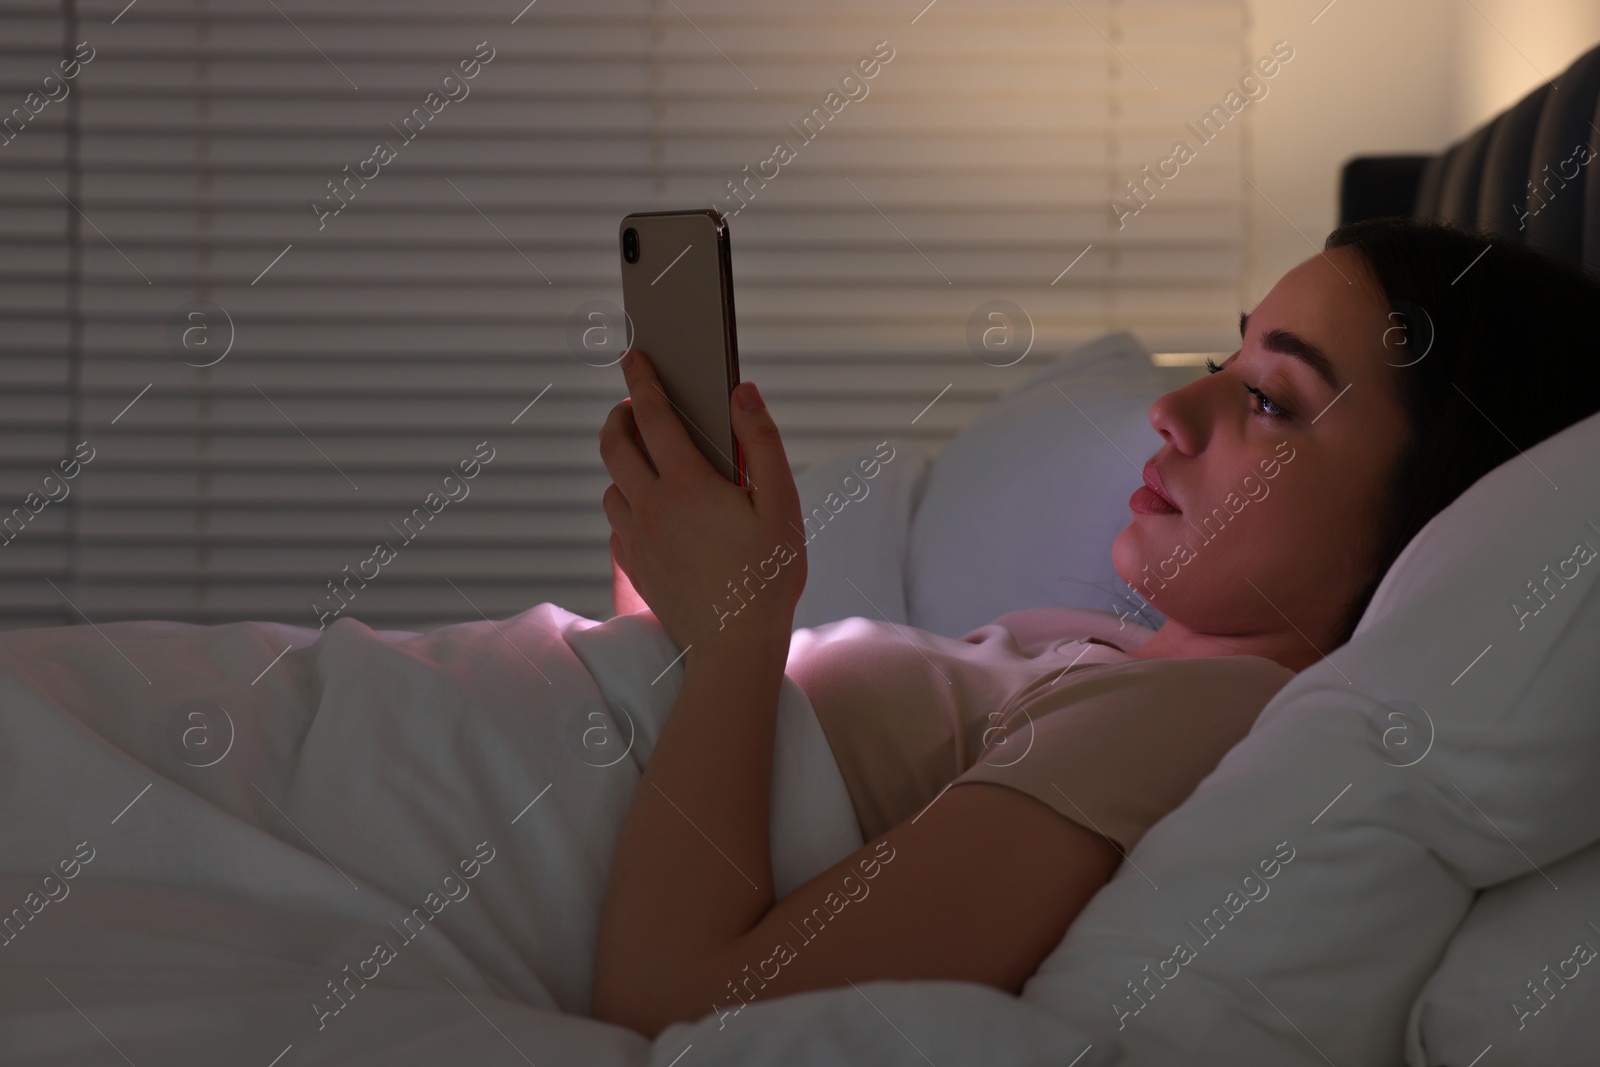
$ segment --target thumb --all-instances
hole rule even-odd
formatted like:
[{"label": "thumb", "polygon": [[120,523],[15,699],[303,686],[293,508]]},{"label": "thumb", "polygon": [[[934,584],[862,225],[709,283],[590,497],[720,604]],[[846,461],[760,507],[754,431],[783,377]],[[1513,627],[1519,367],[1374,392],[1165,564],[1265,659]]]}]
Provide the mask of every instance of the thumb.
[{"label": "thumb", "polygon": [[732,420],[735,433],[745,453],[747,477],[754,491],[769,500],[779,499],[786,487],[793,493],[793,478],[777,426],[753,382],[746,381],[739,384],[731,395]]}]

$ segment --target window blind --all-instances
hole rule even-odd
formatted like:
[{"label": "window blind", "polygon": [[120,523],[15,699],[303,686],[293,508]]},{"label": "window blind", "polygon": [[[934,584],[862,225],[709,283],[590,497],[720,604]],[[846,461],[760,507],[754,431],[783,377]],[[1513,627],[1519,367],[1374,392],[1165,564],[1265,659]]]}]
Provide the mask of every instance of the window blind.
[{"label": "window blind", "polygon": [[[29,120],[0,150],[4,422],[0,517],[26,511],[0,534],[3,627],[159,618],[205,624],[261,618],[315,627],[342,615],[392,630],[511,615],[545,599],[592,618],[609,617],[609,562],[596,431],[624,388],[611,356],[579,342],[621,299],[615,231],[628,211],[715,207],[730,213],[742,374],[761,384],[795,465],[892,436],[934,452],[995,397],[1073,344],[1124,327],[1158,349],[1229,350],[1240,298],[1244,129],[1227,129],[1120,227],[1113,204],[1245,70],[1242,3],[1131,0],[1113,4],[704,0],[570,0],[355,3],[351,0],[82,0],[7,6],[0,18],[0,106],[23,106]],[[94,54],[35,116],[23,103],[84,41]]]}]

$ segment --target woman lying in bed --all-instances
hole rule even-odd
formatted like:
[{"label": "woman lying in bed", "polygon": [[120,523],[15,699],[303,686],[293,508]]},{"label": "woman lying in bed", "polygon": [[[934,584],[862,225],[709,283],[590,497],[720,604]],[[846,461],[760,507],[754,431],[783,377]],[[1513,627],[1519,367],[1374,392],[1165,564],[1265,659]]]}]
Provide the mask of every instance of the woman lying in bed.
[{"label": "woman lying in bed", "polygon": [[[799,501],[777,428],[750,382],[735,389],[731,409],[753,488],[729,484],[701,457],[640,356],[623,361],[630,397],[611,410],[599,448],[614,483],[602,497],[618,567],[618,611],[650,610],[685,655],[682,687],[635,794],[613,858],[600,931],[592,1013],[652,1037],[670,1023],[735,1011],[751,1000],[880,979],[964,979],[1017,993],[1144,832],[1193,791],[1287,680],[1347,640],[1383,574],[1415,532],[1484,473],[1600,408],[1600,283],[1520,245],[1387,219],[1335,230],[1322,252],[1288,272],[1241,324],[1241,348],[1208,375],[1156,400],[1148,416],[1160,438],[1112,551],[1116,571],[1168,618],[1158,631],[1085,611],[1018,611],[956,639],[861,618],[820,627],[791,651],[792,615],[807,576]],[[850,792],[866,845],[777,901],[768,842],[776,698],[785,669],[811,698]],[[719,611],[730,587],[768,560],[737,617]]]}]

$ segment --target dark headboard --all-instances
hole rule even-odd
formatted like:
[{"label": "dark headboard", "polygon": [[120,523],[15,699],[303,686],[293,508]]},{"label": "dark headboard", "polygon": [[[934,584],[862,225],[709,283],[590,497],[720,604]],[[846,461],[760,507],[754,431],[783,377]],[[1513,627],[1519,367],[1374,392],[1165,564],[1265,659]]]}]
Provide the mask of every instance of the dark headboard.
[{"label": "dark headboard", "polygon": [[1440,220],[1468,229],[1495,233],[1539,247],[1600,273],[1600,112],[1600,48],[1594,48],[1552,80],[1438,155],[1357,157],[1343,167],[1340,186],[1340,223],[1393,214]]}]

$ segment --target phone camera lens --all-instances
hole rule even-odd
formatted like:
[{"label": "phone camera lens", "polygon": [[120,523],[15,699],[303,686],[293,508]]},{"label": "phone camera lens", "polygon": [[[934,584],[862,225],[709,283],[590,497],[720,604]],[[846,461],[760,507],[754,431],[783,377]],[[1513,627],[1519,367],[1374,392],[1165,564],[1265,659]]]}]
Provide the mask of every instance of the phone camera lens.
[{"label": "phone camera lens", "polygon": [[625,261],[629,263],[637,263],[639,258],[639,248],[638,233],[636,229],[631,227],[624,230],[622,237],[623,253]]}]

